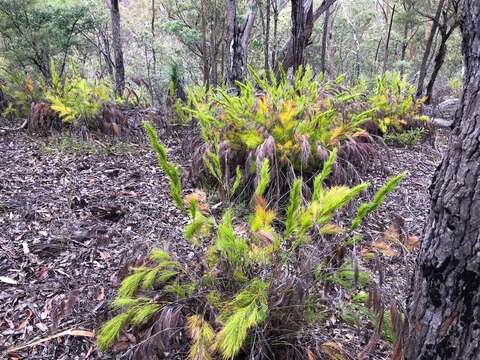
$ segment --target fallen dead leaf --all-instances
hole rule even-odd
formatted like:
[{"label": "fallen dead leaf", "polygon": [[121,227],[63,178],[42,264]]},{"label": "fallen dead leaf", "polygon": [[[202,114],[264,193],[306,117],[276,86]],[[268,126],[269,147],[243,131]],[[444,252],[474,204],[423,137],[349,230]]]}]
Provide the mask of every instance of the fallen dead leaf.
[{"label": "fallen dead leaf", "polygon": [[26,311],[27,315],[26,318],[20,323],[16,329],[17,330],[21,330],[26,327],[30,320],[33,314],[32,309],[31,311],[28,307]]},{"label": "fallen dead leaf", "polygon": [[332,360],[347,360],[347,356],[344,349],[343,349],[342,345],[333,341],[328,341],[323,343],[320,347],[322,353],[329,356]]},{"label": "fallen dead leaf", "polygon": [[96,299],[98,301],[102,301],[105,297],[105,291],[104,287],[100,287],[100,288],[97,294]]},{"label": "fallen dead leaf", "polygon": [[414,249],[419,247],[421,242],[420,243],[420,239],[417,236],[413,235],[408,237],[406,246],[408,250],[412,251]]},{"label": "fallen dead leaf", "polygon": [[44,266],[37,272],[37,278],[40,280],[45,279],[48,275],[48,271],[49,271],[48,267]]},{"label": "fallen dead leaf", "polygon": [[372,246],[380,251],[384,256],[389,257],[393,257],[397,255],[396,251],[389,246],[386,242],[382,241],[375,241],[372,245]]}]

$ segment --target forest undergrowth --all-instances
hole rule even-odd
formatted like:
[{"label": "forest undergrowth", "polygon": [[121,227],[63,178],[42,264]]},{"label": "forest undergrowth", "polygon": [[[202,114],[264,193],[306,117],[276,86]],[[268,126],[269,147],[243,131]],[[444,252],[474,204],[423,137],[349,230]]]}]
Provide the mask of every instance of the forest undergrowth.
[{"label": "forest undergrowth", "polygon": [[[172,204],[165,186],[167,179],[162,177],[148,147],[140,147],[136,152],[124,151],[108,155],[62,149],[44,152],[44,145],[38,145],[22,135],[2,136],[2,161],[17,165],[3,168],[2,178],[11,179],[1,189],[3,207],[1,215],[5,236],[2,251],[9,259],[2,271],[17,284],[1,283],[4,316],[0,333],[7,346],[23,345],[65,329],[81,329],[93,332],[105,320],[118,283],[127,273],[129,265],[152,248],[163,248],[184,265],[197,269],[197,252],[191,242],[183,240],[182,226],[187,220]],[[331,308],[321,328],[311,327],[308,345],[312,352],[317,341],[324,351],[352,356],[363,350],[374,329],[362,303],[369,292],[365,280],[378,282],[382,278],[379,289],[385,298],[394,299],[402,309],[415,255],[398,242],[398,233],[407,234],[413,239],[421,235],[421,224],[426,215],[427,185],[440,156],[428,143],[411,148],[390,150],[391,161],[385,163],[386,169],[382,169],[380,162],[364,181],[370,180],[375,190],[384,182],[387,175],[407,170],[408,175],[397,193],[393,193],[379,209],[377,215],[368,219],[368,233],[364,234],[364,247],[358,249],[361,269],[357,291],[352,291],[352,271],[348,269],[330,286],[342,306]],[[16,353],[45,358],[69,358],[73,355],[89,354],[97,358],[109,358],[111,353],[98,353],[93,339],[67,336],[23,349]],[[168,145],[170,158],[186,166],[182,139],[192,134],[184,132],[160,135],[160,140]],[[124,332],[110,351],[121,353],[134,349],[139,340],[135,334]],[[380,359],[388,356],[392,345],[387,331],[371,357]],[[381,268],[373,262],[363,261],[370,256],[381,258]],[[213,206],[211,212],[220,219],[221,211]],[[15,238],[23,244],[21,248],[14,246]],[[70,282],[70,274],[75,274],[76,281]],[[326,290],[319,287],[319,295]]]}]

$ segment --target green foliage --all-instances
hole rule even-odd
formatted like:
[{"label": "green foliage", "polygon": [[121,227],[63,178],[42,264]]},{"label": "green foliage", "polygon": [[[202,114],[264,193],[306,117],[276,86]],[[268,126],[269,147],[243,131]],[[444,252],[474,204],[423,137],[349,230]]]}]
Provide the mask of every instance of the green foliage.
[{"label": "green foliage", "polygon": [[357,211],[357,213],[351,224],[351,229],[355,230],[367,216],[378,208],[384,200],[386,195],[394,190],[402,180],[406,177],[406,173],[402,173],[388,179],[386,183],[378,190],[374,196],[373,200],[370,202],[361,204]]},{"label": "green foliage", "polygon": [[213,346],[215,336],[215,332],[211,325],[207,322],[199,315],[190,315],[187,320],[187,327],[189,334],[193,341],[189,354],[189,359],[194,360],[211,360],[212,358],[209,353],[209,349]]},{"label": "green foliage", "polygon": [[[248,287],[237,295],[227,306],[225,312],[220,316],[226,318],[225,323],[223,327],[216,337],[216,346],[220,351],[224,359],[234,359],[244,345],[249,330],[265,321],[267,314],[267,307],[268,297],[267,293],[269,285],[259,279],[253,279]],[[228,317],[225,313],[229,314]]]},{"label": "green foliage", "polygon": [[[262,167],[257,164],[256,168],[250,164],[269,158],[272,169],[272,185],[266,194],[267,198],[281,194],[291,185],[292,173],[310,178],[320,171],[324,162],[329,161],[328,165],[317,181],[324,183],[331,174],[337,156],[341,156],[342,162],[366,165],[365,154],[374,151],[372,137],[366,131],[367,123],[373,123],[380,133],[388,133],[390,129],[402,129],[413,121],[423,120],[418,114],[422,100],[414,101],[412,96],[414,89],[397,73],[386,75],[377,79],[375,87],[371,90],[364,79],[350,87],[344,85],[341,78],[333,82],[326,81],[322,78],[314,79],[312,69],[307,67],[304,71],[298,73],[291,83],[281,76],[279,80],[271,74],[272,81],[268,82],[251,68],[250,72],[253,80],[238,84],[241,91],[239,95],[229,93],[224,87],[201,92],[196,88],[189,92],[190,105],[186,107],[198,121],[202,136],[207,146],[204,154],[205,166],[220,184],[230,184],[231,173],[227,170],[233,160],[236,166],[241,159],[247,159],[240,165],[244,174],[252,173],[258,181]],[[244,184],[258,183],[245,179]],[[335,155],[329,156],[329,151],[335,151]]]},{"label": "green foliage", "polygon": [[182,189],[181,176],[180,169],[175,165],[169,162],[167,156],[167,152],[164,146],[159,143],[157,133],[155,129],[149,122],[145,122],[144,127],[149,138],[152,147],[156,153],[157,159],[161,169],[162,169],[169,180],[170,184],[170,193],[175,203],[180,210],[184,210],[184,206],[182,198]]},{"label": "green foliage", "polygon": [[97,343],[100,349],[106,350],[115,342],[119,335],[121,330],[125,327],[129,320],[131,316],[128,312],[123,312],[108,321],[102,326],[98,334],[97,339]]},{"label": "green foliage", "polygon": [[218,228],[215,245],[220,254],[224,256],[234,271],[241,269],[249,260],[250,255],[247,243],[245,239],[236,235],[232,223],[232,212],[228,209],[223,217],[222,221]]},{"label": "green foliage", "polygon": [[213,148],[211,149],[207,149],[203,155],[203,163],[210,174],[217,182],[221,189],[221,198],[230,202],[242,183],[243,178],[241,169],[238,165],[235,171],[235,175],[231,177],[229,168],[223,168],[221,164],[220,147],[218,139],[214,139]]},{"label": "green foliage", "polygon": [[415,128],[397,132],[389,133],[385,135],[385,140],[387,144],[389,144],[403,147],[407,147],[415,145],[422,141],[426,134],[426,130],[423,128]]},{"label": "green foliage", "polygon": [[122,282],[115,300],[112,305],[114,309],[124,309],[124,311],[104,324],[100,330],[97,339],[99,347],[104,350],[111,346],[118,337],[122,329],[129,325],[138,326],[142,325],[149,321],[157,312],[161,310],[162,305],[157,303],[153,300],[142,296],[136,298],[136,292],[150,290],[154,287],[158,286],[162,287],[166,290],[170,286],[175,286],[175,279],[179,274],[182,269],[181,265],[177,262],[171,260],[170,256],[165,252],[155,248],[150,255],[150,259],[156,264],[133,269],[133,273],[125,278]]},{"label": "green foliage", "polygon": [[[378,317],[367,307],[363,304],[359,303],[347,303],[341,307],[341,318],[345,323],[361,328],[365,323],[370,322],[375,328],[378,323]],[[392,325],[390,312],[385,310],[384,310],[382,322],[380,329],[380,334],[383,339],[391,343],[394,343],[396,336]]]},{"label": "green foliage", "polygon": [[[312,241],[329,233],[341,236],[341,241],[350,238],[351,233],[331,222],[338,209],[342,209],[367,188],[368,184],[361,184],[351,188],[345,186],[327,187],[322,183],[332,168],[336,154],[333,150],[315,182],[315,193],[310,200],[302,195],[303,181],[295,178],[290,193],[290,202],[285,214],[279,217],[268,208],[262,195],[269,183],[269,170],[268,161],[263,162],[259,180],[260,188],[255,199],[255,208],[250,217],[250,229],[239,227],[241,220],[236,218],[232,210],[227,208],[218,226],[213,219],[208,223],[209,233],[196,239],[200,244],[198,258],[199,264],[198,271],[187,271],[164,251],[154,249],[149,258],[151,262],[132,270],[131,274],[123,280],[113,307],[124,311],[105,324],[99,334],[99,345],[104,349],[114,342],[122,328],[128,326],[148,325],[151,318],[168,306],[175,306],[181,298],[184,320],[180,322],[192,339],[189,354],[190,359],[212,359],[218,356],[232,360],[255,342],[255,333],[264,332],[262,336],[273,336],[269,346],[282,346],[284,336],[296,338],[303,328],[302,321],[312,319],[312,311],[320,305],[312,290],[318,287],[318,281],[332,281],[351,291],[356,276],[360,287],[365,288],[371,280],[371,275],[365,271],[355,272],[351,263],[346,263],[329,275],[311,276],[315,267],[304,266],[309,263],[305,258],[309,252],[303,247],[307,240]],[[204,224],[196,225],[200,215],[205,218],[200,206],[204,196],[198,193],[188,196],[191,222],[186,226],[185,234],[195,234]],[[366,209],[358,212],[355,221],[359,221],[376,209],[385,196],[400,180],[400,176],[391,179],[377,193]],[[157,151],[161,156],[160,167],[167,162],[165,149]],[[276,333],[279,323],[288,333]],[[294,277],[279,269],[292,269]],[[155,137],[152,146],[158,147],[158,141]],[[278,227],[272,226],[275,218],[279,223]],[[208,248],[202,255],[201,248]]]},{"label": "green foliage", "polygon": [[44,1],[34,0],[0,0],[0,33],[7,41],[6,46],[2,46],[0,53],[7,61],[13,72],[26,70],[30,72],[33,70],[47,81],[52,77],[49,71],[51,61],[55,61],[60,67],[64,67],[70,53],[74,48],[78,51],[87,51],[87,43],[83,34],[89,34],[96,26],[105,20],[97,10],[94,2],[89,0],[70,0],[60,1],[48,0]]},{"label": "green foliage", "polygon": [[265,192],[270,181],[270,168],[269,161],[267,158],[262,161],[261,170],[259,175],[259,179],[255,193],[256,196],[263,196]]},{"label": "green foliage", "polygon": [[113,92],[112,88],[109,84],[102,82],[96,82],[90,83],[85,79],[81,77],[74,70],[71,77],[65,80],[65,85],[57,73],[55,67],[52,62],[50,72],[52,77],[50,85],[46,86],[45,97],[51,104],[51,108],[56,111],[65,123],[70,124],[80,121],[88,122],[94,120],[100,111],[113,97]]},{"label": "green foliage", "polygon": [[417,120],[424,120],[424,117],[418,115],[422,104],[424,103],[425,99],[414,100],[415,91],[415,87],[409,84],[407,80],[398,73],[388,73],[376,79],[376,85],[373,91],[373,95],[369,97],[368,101],[376,111],[376,116],[378,127],[383,134],[387,134],[392,130],[400,131],[411,122]]},{"label": "green foliage", "polygon": [[214,224],[214,220],[203,215],[199,208],[196,200],[192,199],[189,204],[189,208],[188,209],[190,221],[184,228],[184,234],[185,238],[193,243],[193,244],[198,245],[200,239],[209,235],[210,234],[210,230]]},{"label": "green foliage", "polygon": [[6,108],[2,111],[2,116],[9,119],[25,118],[29,116],[31,103],[40,100],[44,98],[39,82],[34,80],[30,75],[18,72],[13,74],[5,73],[5,82],[0,88],[7,98],[8,103]]},{"label": "green foliage", "polygon": [[[355,278],[355,271],[352,263],[346,263],[333,274],[326,279],[337,284],[350,291],[352,291]],[[369,272],[365,271],[358,271],[358,284],[360,288],[366,288],[368,284],[371,280],[372,276]]]}]

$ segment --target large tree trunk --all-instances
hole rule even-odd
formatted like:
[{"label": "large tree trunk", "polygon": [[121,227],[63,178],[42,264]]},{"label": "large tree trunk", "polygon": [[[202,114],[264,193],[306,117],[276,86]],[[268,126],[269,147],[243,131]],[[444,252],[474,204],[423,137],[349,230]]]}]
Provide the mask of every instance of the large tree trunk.
[{"label": "large tree trunk", "polygon": [[462,25],[463,39],[463,50],[466,67],[464,93],[449,143],[449,148],[435,175],[431,189],[432,205],[421,250],[417,262],[409,308],[409,322],[405,350],[406,360],[421,359],[478,359],[480,352],[480,225],[480,26],[480,2],[476,0],[465,0]]},{"label": "large tree trunk", "polygon": [[440,0],[438,6],[432,26],[430,32],[427,42],[425,51],[423,55],[419,76],[416,95],[418,97],[422,96],[424,88],[424,84],[427,73],[428,67],[428,62],[436,33],[438,28],[439,21],[444,7],[445,0]]},{"label": "large tree trunk", "polygon": [[240,26],[236,15],[236,0],[226,0],[226,18],[225,22],[227,31],[227,44],[229,47],[229,52],[227,74],[226,82],[232,86],[235,86],[236,81],[241,81],[246,77],[246,72],[248,45],[256,16],[257,10],[256,0],[249,0],[246,6],[247,10],[244,23]]},{"label": "large tree trunk", "polygon": [[[323,0],[319,7],[312,13],[312,0],[303,0],[303,8],[305,12],[303,18],[305,22],[304,27],[304,31],[303,35],[304,37],[305,47],[307,46],[310,39],[315,21],[319,19],[325,11],[333,5],[337,0]],[[280,52],[281,58],[274,61],[275,70],[278,74],[279,68],[280,60],[285,71],[294,66],[294,45],[293,36],[290,37],[282,48]]]},{"label": "large tree trunk", "polygon": [[125,87],[125,74],[123,56],[121,34],[120,20],[119,1],[117,0],[112,0],[110,10],[111,8],[112,34],[112,45],[114,50],[115,62],[115,75],[116,91],[117,95],[122,95]]},{"label": "large tree trunk", "polygon": [[[306,45],[305,32],[305,14],[303,0],[291,0],[291,19],[292,23],[293,57],[293,61],[292,65],[295,72],[299,67],[304,66],[304,50]],[[310,10],[313,4],[310,3]]]}]

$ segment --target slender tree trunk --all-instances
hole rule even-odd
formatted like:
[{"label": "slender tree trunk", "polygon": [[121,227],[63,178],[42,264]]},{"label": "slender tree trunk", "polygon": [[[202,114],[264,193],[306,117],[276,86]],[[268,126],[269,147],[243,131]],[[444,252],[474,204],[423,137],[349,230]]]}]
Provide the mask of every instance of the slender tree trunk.
[{"label": "slender tree trunk", "polygon": [[211,29],[211,56],[210,60],[211,74],[211,82],[213,86],[216,86],[218,82],[217,73],[217,24],[218,20],[217,11],[217,1],[215,0],[213,2],[213,21]]},{"label": "slender tree trunk", "polygon": [[200,14],[201,18],[202,36],[202,49],[203,71],[203,82],[204,86],[209,87],[209,55],[207,51],[207,27],[206,23],[205,4],[205,0],[200,0]]},{"label": "slender tree trunk", "polygon": [[232,66],[233,59],[232,48],[236,25],[236,0],[225,0],[225,36],[226,60],[226,83],[231,84],[233,79],[234,79]]},{"label": "slender tree trunk", "polygon": [[112,34],[112,44],[114,52],[115,60],[115,75],[116,91],[117,95],[122,95],[124,91],[125,87],[125,73],[123,55],[121,33],[120,19],[119,2],[118,0],[112,0],[110,10],[111,8]]},{"label": "slender tree trunk", "polygon": [[465,0],[463,17],[461,26],[463,35],[463,51],[466,68],[464,91],[460,108],[457,113],[448,148],[441,165],[436,172],[431,188],[432,206],[420,252],[416,265],[411,297],[409,302],[408,331],[405,347],[405,356],[406,360],[427,359],[449,359],[474,360],[479,358],[480,350],[480,225],[480,52],[480,2],[476,0]]},{"label": "slender tree trunk", "polygon": [[440,28],[439,32],[441,37],[440,42],[440,46],[437,54],[434,60],[434,67],[428,84],[427,85],[427,90],[426,94],[427,98],[427,103],[430,103],[432,99],[433,91],[436,79],[444,63],[446,57],[447,51],[447,43],[454,30],[459,26],[455,23],[448,31],[444,28]]},{"label": "slender tree trunk", "polygon": [[409,21],[406,21],[404,25],[403,34],[403,40],[401,46],[401,52],[400,59],[401,61],[400,74],[403,75],[405,70],[404,62],[406,57],[406,52],[408,47],[409,41],[409,29],[410,25]]},{"label": "slender tree trunk", "polygon": [[155,27],[156,15],[155,0],[151,0],[152,15],[151,22],[151,27],[152,41],[151,45],[152,49],[152,56],[153,62],[152,66],[154,75],[156,72],[156,62],[157,64],[155,45]]},{"label": "slender tree trunk", "polygon": [[278,31],[279,11],[277,1],[278,0],[269,0],[272,2],[273,14],[273,18],[274,22],[273,27],[273,46],[271,58],[272,58],[271,62],[271,66],[275,69],[277,68],[277,63],[278,41]]},{"label": "slender tree trunk", "polygon": [[262,23],[263,42],[264,58],[264,69],[268,80],[270,76],[270,19],[271,15],[270,6],[270,0],[267,0],[265,6],[265,13],[263,10],[262,1],[259,1],[258,8],[259,6],[260,15]]},{"label": "slender tree trunk", "polygon": [[430,56],[431,51],[435,36],[437,32],[438,25],[441,15],[442,11],[444,7],[445,0],[440,0],[438,6],[435,16],[435,20],[433,22],[427,42],[425,51],[423,55],[419,76],[416,95],[417,97],[421,97],[423,93],[424,88],[424,84],[427,73],[428,67],[428,60]]},{"label": "slender tree trunk", "polygon": [[443,65],[447,52],[447,40],[442,36],[440,41],[441,41],[439,49],[435,57],[434,62],[434,67],[429,81],[427,85],[426,97],[427,97],[426,103],[431,103],[433,92],[434,85],[437,77]]},{"label": "slender tree trunk", "polygon": [[391,34],[393,23],[395,12],[395,10],[396,4],[394,4],[387,32],[387,35],[384,50],[384,59],[382,71],[384,75],[387,70],[388,62],[388,56],[389,52],[388,51],[390,42]]},{"label": "slender tree trunk", "polygon": [[331,14],[330,9],[329,7],[325,12],[325,16],[323,30],[322,38],[321,57],[321,65],[320,69],[323,74],[326,74],[327,69],[326,68],[326,64],[328,49],[327,51],[328,40],[330,29],[330,18]]}]

